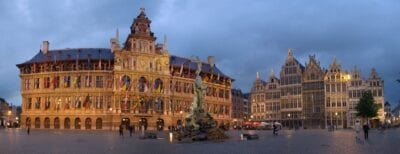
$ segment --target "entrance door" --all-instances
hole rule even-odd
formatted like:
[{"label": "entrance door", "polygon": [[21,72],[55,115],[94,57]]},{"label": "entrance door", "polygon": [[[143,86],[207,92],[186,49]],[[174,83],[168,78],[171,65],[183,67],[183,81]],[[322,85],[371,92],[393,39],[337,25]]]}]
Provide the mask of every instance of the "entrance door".
[{"label": "entrance door", "polygon": [[147,131],[148,122],[147,124],[147,119],[145,118],[141,118],[139,121],[139,129],[141,130],[143,125],[145,131],[146,129]]},{"label": "entrance door", "polygon": [[159,131],[162,131],[164,126],[164,120],[160,118],[158,119],[157,120],[157,124],[156,122],[157,126],[157,130]]}]

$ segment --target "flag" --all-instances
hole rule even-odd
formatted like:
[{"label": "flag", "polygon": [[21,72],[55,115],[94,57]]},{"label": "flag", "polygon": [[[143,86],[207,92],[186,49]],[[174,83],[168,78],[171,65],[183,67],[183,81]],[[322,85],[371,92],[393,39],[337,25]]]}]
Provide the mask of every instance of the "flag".
[{"label": "flag", "polygon": [[161,85],[159,84],[157,88],[157,92],[160,93],[161,93]]}]

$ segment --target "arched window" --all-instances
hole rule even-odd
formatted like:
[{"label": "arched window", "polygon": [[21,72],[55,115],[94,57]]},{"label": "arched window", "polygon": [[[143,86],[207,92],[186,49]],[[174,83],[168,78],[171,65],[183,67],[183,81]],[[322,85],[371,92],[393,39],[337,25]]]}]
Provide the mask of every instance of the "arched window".
[{"label": "arched window", "polygon": [[102,119],[101,118],[97,118],[96,121],[96,129],[102,129]]},{"label": "arched window", "polygon": [[75,121],[75,129],[81,129],[81,120],[78,118],[76,118]]},{"label": "arched window", "polygon": [[59,129],[60,127],[60,120],[57,116],[54,120],[54,129]]},{"label": "arched window", "polygon": [[156,98],[155,104],[155,108],[157,113],[162,114],[164,110],[164,103],[162,99],[158,98],[157,100]]},{"label": "arched window", "polygon": [[50,120],[47,116],[44,121],[44,128],[50,128]]},{"label": "arched window", "polygon": [[85,123],[85,129],[91,129],[91,124],[92,122],[90,118],[86,118]]},{"label": "arched window", "polygon": [[148,90],[148,82],[145,77],[140,77],[139,82],[139,92],[147,92]]},{"label": "arched window", "polygon": [[40,119],[41,118],[37,117],[35,119],[35,128],[40,128]]},{"label": "arched window", "polygon": [[31,120],[28,116],[28,118],[26,118],[26,127],[29,128],[31,127]]},{"label": "arched window", "polygon": [[162,93],[163,91],[163,83],[161,79],[157,78],[155,81],[154,85],[154,89],[155,89],[157,93]]},{"label": "arched window", "polygon": [[64,123],[64,129],[70,129],[70,120],[67,116],[67,118],[65,118]]},{"label": "arched window", "polygon": [[122,91],[129,91],[131,87],[131,78],[129,76],[125,75],[123,77],[122,75],[121,82],[121,87]]}]

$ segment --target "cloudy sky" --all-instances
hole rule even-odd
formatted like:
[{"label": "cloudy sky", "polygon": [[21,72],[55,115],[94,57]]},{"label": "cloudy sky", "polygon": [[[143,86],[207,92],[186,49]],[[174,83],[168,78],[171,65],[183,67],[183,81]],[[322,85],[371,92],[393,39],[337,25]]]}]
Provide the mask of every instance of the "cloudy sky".
[{"label": "cloudy sky", "polygon": [[399,94],[400,84],[395,82],[396,78],[400,78],[400,1],[394,0],[342,0],[322,1],[318,0],[305,2],[301,0],[284,1],[278,0],[178,0],[89,0],[85,1],[77,0],[14,0],[12,1],[0,1],[0,58],[0,96],[15,104],[20,104],[19,82],[18,71],[15,64],[28,60],[37,53],[43,40],[50,40],[50,49],[88,47],[110,47],[109,39],[114,36],[117,28],[120,32],[120,40],[125,41],[134,17],[138,16],[139,8],[144,7],[148,16],[152,21],[152,30],[161,42],[164,35],[168,36],[170,54],[185,56],[199,55],[204,61],[209,54],[215,56],[217,64],[225,73],[236,79],[234,86],[248,92],[258,70],[262,78],[266,80],[271,68],[278,72],[286,57],[288,48],[292,48],[297,59],[304,64],[308,59],[308,55],[315,54],[325,68],[329,66],[335,55],[344,69],[350,69],[356,66],[362,69],[363,76],[367,78],[372,67],[376,68],[381,77],[385,80],[385,98],[394,105],[400,98]]}]

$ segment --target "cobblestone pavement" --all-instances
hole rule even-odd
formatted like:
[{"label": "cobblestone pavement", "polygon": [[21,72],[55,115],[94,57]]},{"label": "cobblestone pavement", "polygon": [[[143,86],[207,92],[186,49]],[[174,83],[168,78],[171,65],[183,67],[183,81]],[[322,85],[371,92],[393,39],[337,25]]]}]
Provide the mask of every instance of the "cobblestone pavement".
[{"label": "cobblestone pavement", "polygon": [[[25,129],[0,129],[0,153],[94,153],[144,153],[148,154],[167,153],[171,154],[180,153],[227,153],[231,154],[242,153],[312,153],[321,154],[330,153],[335,154],[346,153],[355,153],[364,154],[369,153],[373,154],[384,153],[400,153],[400,148],[399,144],[400,138],[400,129],[387,130],[383,133],[372,129],[369,141],[364,141],[362,134],[358,134],[360,139],[356,139],[356,133],[351,130],[340,130],[332,132],[325,130],[285,130],[279,131],[279,136],[273,136],[271,131],[228,131],[230,139],[220,142],[209,141],[203,142],[185,143],[169,142],[167,132],[162,132],[158,133],[160,138],[153,140],[149,139],[140,141],[138,132],[132,137],[128,137],[125,131],[125,137],[119,137],[117,132],[103,131],[68,131],[46,130],[31,130],[31,135],[27,136]],[[260,140],[255,140],[243,141],[239,139],[242,132],[249,133],[255,133],[260,136]]]}]

